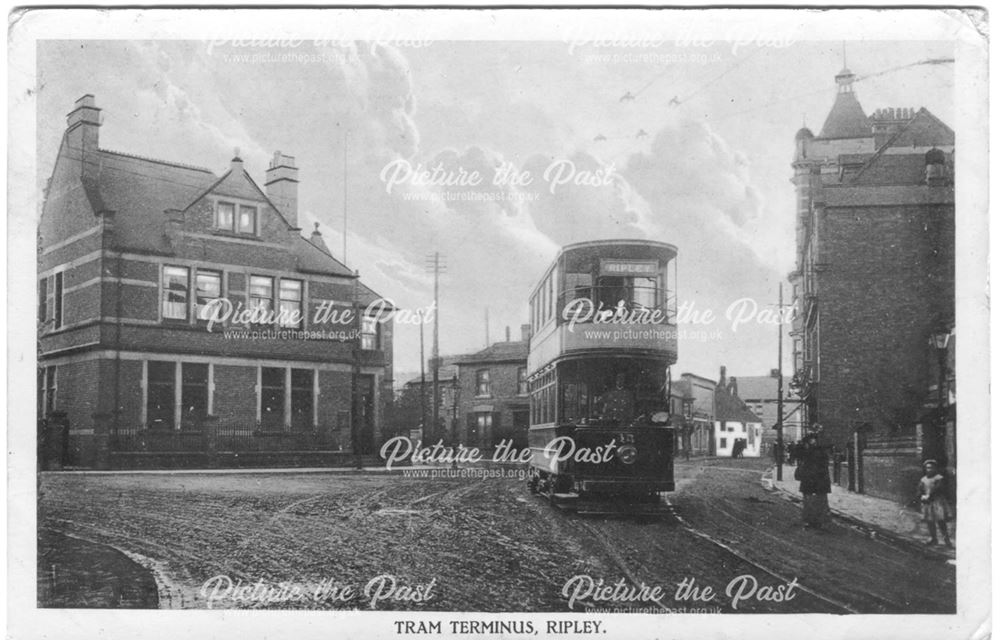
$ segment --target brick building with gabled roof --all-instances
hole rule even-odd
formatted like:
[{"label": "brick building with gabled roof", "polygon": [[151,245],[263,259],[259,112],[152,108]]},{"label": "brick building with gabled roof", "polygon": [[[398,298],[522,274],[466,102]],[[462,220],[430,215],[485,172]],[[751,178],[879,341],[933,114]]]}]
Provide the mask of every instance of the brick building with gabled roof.
[{"label": "brick building with gabled roof", "polygon": [[[267,453],[284,452],[283,465],[322,452],[372,452],[378,441],[382,390],[392,377],[392,325],[364,315],[365,307],[380,297],[358,281],[357,274],[333,257],[317,228],[307,240],[298,228],[297,169],[293,157],[275,152],[261,189],[247,172],[238,154],[220,177],[205,169],[102,149],[99,145],[101,114],[92,95],[80,97],[71,113],[46,192],[39,227],[39,417],[50,427],[69,424],[58,437],[63,447],[46,461],[92,467],[268,463]],[[218,323],[207,322],[215,309],[221,319],[230,304],[234,314]],[[240,310],[255,312],[237,319]],[[341,314],[339,323],[326,313]]]},{"label": "brick building with gabled roof", "polygon": [[462,420],[465,428],[458,439],[462,443],[472,447],[489,448],[505,440],[513,441],[518,448],[526,447],[529,421],[529,402],[527,378],[527,363],[530,335],[530,325],[522,325],[520,340],[512,340],[508,328],[505,341],[493,343],[483,350],[456,358],[459,392],[457,407],[458,428],[462,429]]}]

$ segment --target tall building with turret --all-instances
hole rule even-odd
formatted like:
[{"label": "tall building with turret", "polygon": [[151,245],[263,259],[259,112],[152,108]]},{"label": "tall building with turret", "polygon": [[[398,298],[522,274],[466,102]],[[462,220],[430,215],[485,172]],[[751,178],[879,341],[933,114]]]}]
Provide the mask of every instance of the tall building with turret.
[{"label": "tall building with turret", "polygon": [[791,383],[801,400],[807,428],[820,431],[822,440],[849,459],[849,471],[842,482],[853,489],[887,497],[910,498],[922,458],[937,457],[950,467],[955,465],[954,378],[955,312],[954,289],[954,131],[924,108],[880,108],[866,116],[855,91],[856,76],[846,68],[835,76],[837,91],[833,106],[817,136],[805,126],[795,134],[792,164],[796,203],[796,267],[789,277],[793,287],[794,323],[792,334],[795,373]]}]

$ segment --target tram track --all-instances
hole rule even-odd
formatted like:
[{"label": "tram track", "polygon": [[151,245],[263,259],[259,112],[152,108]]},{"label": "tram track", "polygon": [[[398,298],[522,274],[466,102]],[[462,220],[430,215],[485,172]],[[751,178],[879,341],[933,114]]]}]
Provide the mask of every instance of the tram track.
[{"label": "tram track", "polygon": [[[761,573],[783,584],[791,584],[793,580],[779,571],[764,565],[708,533],[692,525],[677,512],[677,507],[664,497],[660,497],[662,502],[667,508],[658,514],[661,518],[673,520],[685,532],[701,543],[706,543]],[[604,552],[613,565],[621,571],[626,581],[638,591],[648,587],[647,583],[639,578],[636,571],[625,558],[603,527],[591,522],[593,516],[561,510],[569,520],[573,521],[576,527],[585,532]],[[831,613],[862,613],[858,609],[847,603],[796,582],[797,589],[822,602],[832,609]],[[656,606],[666,614],[672,610],[660,601],[654,601]],[[653,543],[667,554],[670,549],[663,549],[661,544]],[[637,518],[648,518],[649,514],[638,514]],[[590,603],[582,603],[589,607],[594,605]],[[601,522],[613,522],[603,518]],[[618,521],[624,520],[619,513]]]},{"label": "tram track", "polygon": [[[768,532],[761,528],[748,523],[721,506],[715,505],[713,510],[743,527],[747,528],[781,546],[787,546],[791,543]],[[862,595],[871,602],[879,602],[891,609],[902,610],[907,607],[906,603],[902,603],[857,585],[851,584],[851,590],[858,595]],[[824,559],[822,554],[811,549],[802,547],[798,551],[809,556],[816,561],[820,561]],[[882,561],[898,566],[901,564],[893,560],[883,558]]]},{"label": "tram track", "polygon": [[[745,554],[737,550],[730,545],[693,526],[678,513],[676,506],[671,503],[668,498],[664,497],[664,501],[671,509],[670,514],[686,532],[720,549],[773,578],[787,584],[791,582],[790,578],[754,560]],[[813,597],[846,613],[862,613],[858,609],[843,601],[820,593],[814,589],[799,583],[797,588]]]},{"label": "tram track", "polygon": [[[801,516],[785,499],[771,500],[757,483],[741,484],[743,479],[726,469],[720,473],[698,474],[699,482],[672,496],[676,515],[686,527],[728,546],[765,570],[781,575],[793,575],[805,580],[811,594],[866,614],[917,612],[927,613],[948,612],[948,602],[937,590],[923,585],[937,584],[947,593],[955,590],[955,575],[937,563],[928,563],[921,550],[887,542],[871,535],[869,531],[835,520],[821,531],[803,529],[796,524]],[[723,465],[706,465],[701,471],[717,468],[723,469]],[[755,471],[751,468],[746,473],[751,476]]]}]

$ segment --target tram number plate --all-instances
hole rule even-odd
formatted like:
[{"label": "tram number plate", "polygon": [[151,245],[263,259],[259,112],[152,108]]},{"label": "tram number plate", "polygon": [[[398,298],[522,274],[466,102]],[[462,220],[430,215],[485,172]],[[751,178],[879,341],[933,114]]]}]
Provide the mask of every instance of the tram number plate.
[{"label": "tram number plate", "polygon": [[617,442],[620,444],[634,444],[635,440],[634,434],[630,433],[619,433],[617,436]]}]

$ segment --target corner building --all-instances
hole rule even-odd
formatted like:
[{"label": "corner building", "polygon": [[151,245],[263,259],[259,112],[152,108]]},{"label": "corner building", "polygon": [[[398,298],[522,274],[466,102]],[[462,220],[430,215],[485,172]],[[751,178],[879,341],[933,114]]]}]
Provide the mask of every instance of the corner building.
[{"label": "corner building", "polygon": [[954,375],[955,269],[954,131],[925,109],[885,108],[866,116],[854,91],[855,76],[846,68],[836,75],[836,100],[818,136],[805,127],[796,134],[793,163],[796,204],[797,267],[790,277],[794,294],[795,316],[792,334],[795,371],[791,385],[802,401],[806,429],[820,432],[821,440],[849,462],[845,483],[853,490],[908,501],[920,473],[920,459],[933,456],[955,469]]},{"label": "corner building", "polygon": [[[236,156],[221,177],[204,169],[100,148],[101,111],[90,94],[79,99],[71,112],[47,189],[39,227],[38,300],[39,341],[38,408],[44,447],[42,466],[153,467],[327,463],[341,455],[373,453],[378,442],[383,388],[392,388],[392,325],[364,315],[364,309],[379,296],[359,282],[356,274],[332,256],[317,228],[307,240],[298,227],[298,170],[293,157],[275,152],[261,189]],[[240,309],[277,313],[277,321],[264,324],[222,322],[209,329],[205,311],[217,297]],[[357,308],[351,324],[315,321],[321,308],[339,313]]]}]

